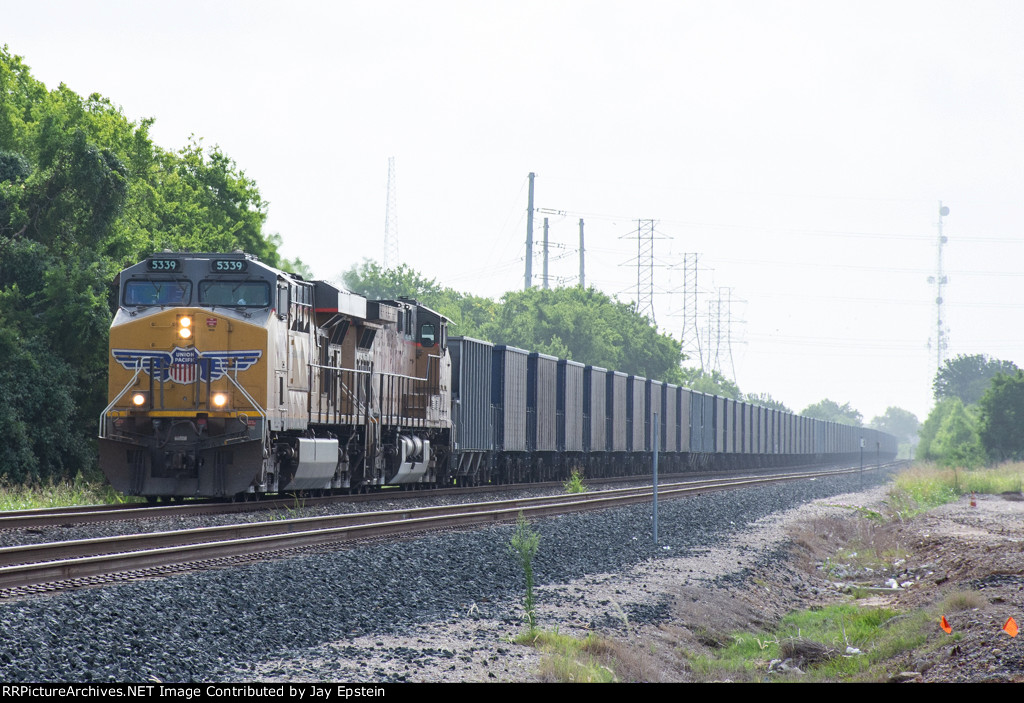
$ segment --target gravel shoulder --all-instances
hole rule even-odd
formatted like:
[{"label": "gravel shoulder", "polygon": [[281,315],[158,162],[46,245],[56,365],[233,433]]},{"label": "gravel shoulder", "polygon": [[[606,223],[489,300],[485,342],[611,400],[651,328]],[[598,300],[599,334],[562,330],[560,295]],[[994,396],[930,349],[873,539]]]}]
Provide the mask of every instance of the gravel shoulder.
[{"label": "gravel shoulder", "polygon": [[[859,601],[866,607],[883,605],[902,611],[935,607],[952,594],[977,593],[967,610],[945,613],[958,637],[941,634],[936,620],[934,639],[949,640],[923,657],[911,655],[889,667],[909,681],[928,682],[1024,681],[1024,645],[1000,631],[1011,614],[1024,623],[1024,576],[1020,567],[1024,553],[1024,503],[1019,495],[977,497],[973,508],[969,497],[907,521],[878,526],[865,521],[862,509],[884,510],[889,489],[883,486],[867,491],[837,495],[757,520],[722,544],[683,557],[661,556],[625,569],[540,587],[537,593],[539,626],[582,637],[594,632],[610,640],[631,681],[693,682],[684,652],[702,653],[721,645],[731,631],[770,627],[788,612],[850,600],[852,586],[875,593]],[[532,648],[508,643],[521,628],[521,605],[514,599],[500,605],[504,618],[474,618],[475,604],[444,619],[422,623],[403,635],[358,637],[260,663],[251,672],[263,681],[359,681],[370,679],[427,682],[543,682],[542,655]],[[835,557],[839,542],[863,544],[869,537],[882,546],[905,545],[891,567],[860,568]]]},{"label": "gravel shoulder", "polygon": [[[522,630],[522,575],[507,552],[512,526],[502,525],[484,529],[429,535],[276,561],[0,603],[0,681],[141,681],[528,682],[544,680],[542,655],[508,640]],[[884,475],[867,479],[877,487],[853,493],[859,479],[830,479],[705,495],[661,504],[661,546],[651,544],[649,508],[637,507],[537,521],[542,544],[535,563],[539,627],[576,635],[595,632],[614,646],[620,680],[680,682],[694,680],[685,655],[715,646],[732,630],[770,625],[792,610],[850,598],[833,572],[818,567],[865,523],[850,506],[876,506],[885,500]],[[960,502],[891,528],[888,538],[913,546],[895,574],[870,574],[882,584],[893,575],[910,586],[884,595],[900,607],[922,607],[959,588],[982,592],[981,607],[949,617],[960,637],[926,661],[905,663],[921,673],[920,680],[1013,680],[1021,675],[1020,644],[989,626],[1007,613],[1024,620],[1024,582],[1018,574],[1024,535],[1024,503],[980,496],[977,509]],[[850,568],[846,582],[868,578]]]}]

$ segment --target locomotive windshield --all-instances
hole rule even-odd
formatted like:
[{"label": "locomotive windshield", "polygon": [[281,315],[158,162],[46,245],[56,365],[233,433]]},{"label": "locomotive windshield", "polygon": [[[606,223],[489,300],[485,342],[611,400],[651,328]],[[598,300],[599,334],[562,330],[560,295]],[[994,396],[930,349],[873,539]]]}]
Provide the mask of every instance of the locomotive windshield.
[{"label": "locomotive windshield", "polygon": [[123,305],[128,306],[179,306],[188,304],[191,297],[192,282],[186,280],[129,280],[124,286]]},{"label": "locomotive windshield", "polygon": [[199,305],[211,306],[270,307],[270,285],[263,281],[239,281],[229,280],[225,281],[209,280],[199,282]]}]

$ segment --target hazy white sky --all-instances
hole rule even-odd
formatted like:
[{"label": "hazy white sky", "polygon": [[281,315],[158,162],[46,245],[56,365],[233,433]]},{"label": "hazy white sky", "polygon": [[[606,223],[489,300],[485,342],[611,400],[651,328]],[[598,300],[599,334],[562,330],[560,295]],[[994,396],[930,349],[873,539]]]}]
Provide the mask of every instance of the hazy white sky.
[{"label": "hazy white sky", "polygon": [[680,335],[683,271],[669,268],[687,252],[699,252],[701,291],[732,290],[731,360],[723,333],[719,364],[745,391],[770,393],[797,411],[825,397],[850,403],[869,419],[895,404],[924,417],[930,409],[936,327],[934,276],[939,200],[951,209],[944,221],[948,354],[985,353],[1024,365],[1024,227],[1024,4],[1017,2],[787,2],[760,1],[564,2],[227,2],[179,0],[173,3],[0,0],[0,39],[52,89],[62,82],[83,96],[98,91],[123,107],[130,119],[156,117],[153,139],[164,148],[180,148],[192,133],[222,147],[259,186],[270,205],[269,230],[283,236],[285,256],[300,256],[320,277],[333,278],[365,257],[382,258],[388,157],[396,158],[398,226],[402,260],[445,285],[492,297],[523,286],[527,173],[536,172],[536,205],[567,213],[551,216],[552,275],[575,284],[579,217],[586,220],[587,282],[623,299],[635,297],[636,220],[657,220],[656,317],[663,329]]}]

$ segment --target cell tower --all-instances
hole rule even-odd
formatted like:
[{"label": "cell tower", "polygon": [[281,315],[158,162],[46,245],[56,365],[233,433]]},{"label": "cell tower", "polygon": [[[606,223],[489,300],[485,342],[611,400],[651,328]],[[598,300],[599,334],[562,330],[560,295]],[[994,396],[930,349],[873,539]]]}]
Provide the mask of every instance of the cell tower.
[{"label": "cell tower", "polygon": [[[949,240],[942,233],[943,222],[942,218],[949,214],[949,208],[942,205],[940,200],[939,205],[938,238],[937,243],[937,266],[936,275],[928,277],[928,283],[936,285],[936,317],[937,325],[934,349],[936,354],[936,368],[940,369],[944,361],[945,353],[948,347],[948,337],[949,331],[943,322],[943,288],[948,282],[948,278],[943,272],[943,246]],[[929,348],[932,349],[932,344],[929,340]]]},{"label": "cell tower", "polygon": [[384,240],[384,252],[383,263],[385,269],[397,268],[400,262],[399,251],[399,244],[397,220],[397,192],[395,168],[395,157],[388,157],[388,171],[386,213]]}]

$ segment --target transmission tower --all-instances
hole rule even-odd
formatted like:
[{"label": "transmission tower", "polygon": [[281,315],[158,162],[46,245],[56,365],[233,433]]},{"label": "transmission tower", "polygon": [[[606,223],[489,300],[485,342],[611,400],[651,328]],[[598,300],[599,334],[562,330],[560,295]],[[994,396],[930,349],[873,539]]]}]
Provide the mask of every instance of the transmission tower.
[{"label": "transmission tower", "polygon": [[[718,289],[719,295],[719,305],[720,311],[724,304],[725,314],[725,349],[722,353],[722,357],[727,357],[732,379],[736,379],[735,366],[732,351],[732,324],[733,320],[732,313],[732,287],[721,287]],[[724,302],[723,299],[723,290],[724,292]]]},{"label": "transmission tower", "polygon": [[700,335],[698,325],[698,273],[699,253],[683,253],[683,319],[681,333],[683,351],[690,359],[697,358],[700,362],[702,371],[704,367]]},{"label": "transmission tower", "polygon": [[[928,277],[928,283],[936,285],[936,337],[934,348],[936,355],[936,368],[941,369],[948,346],[948,337],[949,331],[943,322],[943,288],[948,282],[948,278],[943,272],[943,246],[949,240],[942,233],[943,222],[942,218],[949,214],[949,208],[942,205],[940,200],[939,209],[937,251],[937,264],[936,275]],[[931,340],[928,348],[932,347]]]},{"label": "transmission tower", "polygon": [[388,157],[388,171],[386,213],[384,240],[384,269],[397,268],[400,262],[399,251],[399,244],[397,220],[397,190],[395,168],[395,157]]},{"label": "transmission tower", "polygon": [[712,371],[721,373],[720,354],[722,339],[722,326],[721,322],[722,304],[720,288],[717,298],[708,299],[708,358],[706,367]]},{"label": "transmission tower", "polygon": [[[647,316],[652,322],[656,322],[654,306],[654,258],[655,220],[638,220],[638,225],[635,235],[637,239],[638,253],[636,260],[637,268],[636,310],[639,314]],[[630,237],[634,235],[625,235],[621,238]]]}]

